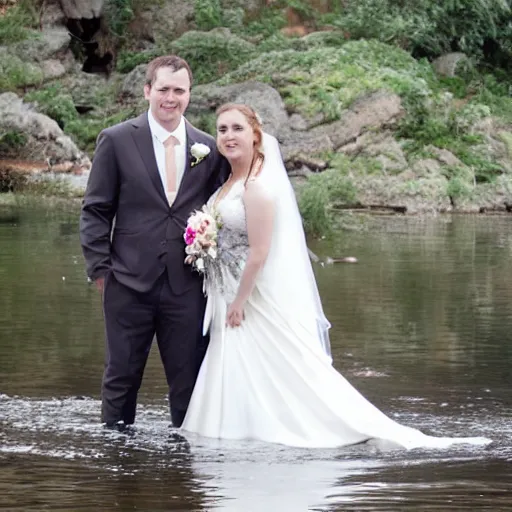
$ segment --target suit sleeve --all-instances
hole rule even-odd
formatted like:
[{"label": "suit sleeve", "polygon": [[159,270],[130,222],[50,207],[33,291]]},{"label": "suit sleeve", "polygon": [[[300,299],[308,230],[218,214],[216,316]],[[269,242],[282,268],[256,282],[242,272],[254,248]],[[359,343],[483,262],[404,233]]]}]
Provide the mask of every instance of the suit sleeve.
[{"label": "suit sleeve", "polygon": [[86,263],[87,274],[90,279],[95,280],[103,276],[111,268],[111,233],[113,222],[117,209],[119,186],[119,178],[117,161],[111,136],[102,131],[99,136],[88,182],[82,206],[80,221],[80,238],[82,249]]}]

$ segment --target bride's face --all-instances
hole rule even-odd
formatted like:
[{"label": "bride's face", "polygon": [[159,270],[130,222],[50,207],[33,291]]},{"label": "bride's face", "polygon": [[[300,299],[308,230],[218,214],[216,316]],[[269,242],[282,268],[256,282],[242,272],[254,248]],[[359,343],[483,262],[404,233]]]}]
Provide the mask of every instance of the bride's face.
[{"label": "bride's face", "polygon": [[252,127],[248,122],[246,117],[239,110],[230,110],[220,114],[217,120],[217,145],[220,152],[230,161],[234,161],[244,159],[252,159],[256,138]]}]

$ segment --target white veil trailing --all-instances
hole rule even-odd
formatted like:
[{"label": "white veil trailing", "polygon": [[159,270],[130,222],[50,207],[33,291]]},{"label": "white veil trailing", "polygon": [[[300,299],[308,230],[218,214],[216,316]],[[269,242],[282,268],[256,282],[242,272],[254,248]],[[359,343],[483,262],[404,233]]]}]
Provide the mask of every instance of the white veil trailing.
[{"label": "white veil trailing", "polygon": [[306,243],[303,226],[294,191],[289,180],[282,158],[278,142],[275,137],[264,132],[263,139],[264,163],[259,178],[275,198],[275,211],[273,233],[270,250],[264,266],[258,278],[258,287],[266,299],[275,305],[276,309],[282,310],[290,323],[310,339],[317,341],[324,352],[330,357],[331,353],[328,331],[330,324],[324,314]]}]

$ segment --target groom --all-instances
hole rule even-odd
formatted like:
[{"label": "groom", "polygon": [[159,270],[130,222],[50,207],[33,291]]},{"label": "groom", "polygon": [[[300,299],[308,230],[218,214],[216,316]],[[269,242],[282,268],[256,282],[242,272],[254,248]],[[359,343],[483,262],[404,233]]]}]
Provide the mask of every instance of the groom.
[{"label": "groom", "polygon": [[183,235],[187,219],[192,211],[201,207],[228,176],[228,164],[218,152],[213,138],[193,127],[183,116],[190,99],[192,74],[187,62],[176,56],[161,56],[149,63],[144,88],[145,99],[149,102],[149,110],[140,116],[104,130],[99,136],[80,218],[80,237],[89,277],[103,295],[103,305],[106,333],[106,362],[102,385],[102,417],[107,427],[122,430],[135,420],[137,395],[152,342],[155,334],[168,383],[171,417],[174,426],[179,427],[183,421],[199,369],[206,350],[207,341],[202,335],[202,321],[205,304],[202,288],[202,278],[184,263],[185,256]]}]

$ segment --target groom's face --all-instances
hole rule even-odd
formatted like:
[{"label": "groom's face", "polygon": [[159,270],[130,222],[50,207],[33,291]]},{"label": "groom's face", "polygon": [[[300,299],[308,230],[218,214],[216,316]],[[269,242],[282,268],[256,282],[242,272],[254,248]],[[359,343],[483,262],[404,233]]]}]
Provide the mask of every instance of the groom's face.
[{"label": "groom's face", "polygon": [[179,125],[181,118],[189,103],[190,97],[190,79],[187,70],[183,68],[176,71],[169,67],[162,67],[157,70],[155,79],[152,84],[144,87],[145,98],[149,103],[150,109],[156,121],[167,130],[171,132]]}]

